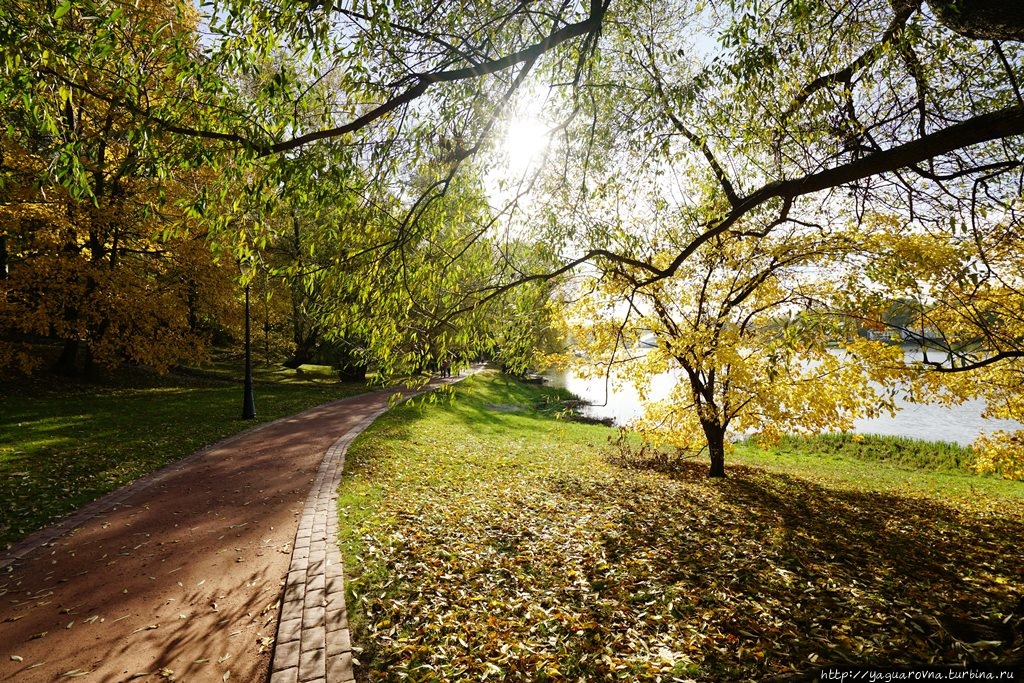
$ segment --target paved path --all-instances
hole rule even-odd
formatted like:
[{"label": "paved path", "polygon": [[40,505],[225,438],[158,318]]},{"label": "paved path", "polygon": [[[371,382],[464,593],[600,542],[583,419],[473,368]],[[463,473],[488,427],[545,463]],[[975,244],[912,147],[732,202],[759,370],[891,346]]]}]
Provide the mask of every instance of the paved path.
[{"label": "paved path", "polygon": [[352,680],[351,654],[336,533],[335,494],[347,444],[387,408],[392,392],[377,392],[339,401],[250,430],[212,446],[89,505],[57,525],[33,535],[0,556],[0,679],[27,683],[72,680],[101,681],[234,681],[286,683],[319,681],[341,683]]}]

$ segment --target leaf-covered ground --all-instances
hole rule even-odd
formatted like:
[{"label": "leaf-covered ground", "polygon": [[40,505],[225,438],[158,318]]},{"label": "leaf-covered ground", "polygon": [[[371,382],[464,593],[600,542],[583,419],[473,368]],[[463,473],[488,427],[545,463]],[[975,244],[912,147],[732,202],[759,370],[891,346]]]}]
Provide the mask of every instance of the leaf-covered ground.
[{"label": "leaf-covered ground", "polygon": [[552,419],[509,407],[536,404],[536,391],[487,376],[466,382],[455,402],[394,411],[357,442],[349,454],[340,505],[360,681],[557,680],[699,681],[765,680],[827,664],[899,664],[1009,661],[1024,656],[1022,624],[1024,507],[1020,496],[953,504],[925,496],[851,489],[746,467],[732,469],[726,481],[708,481],[700,464],[673,476],[616,469],[605,461],[609,430]]}]

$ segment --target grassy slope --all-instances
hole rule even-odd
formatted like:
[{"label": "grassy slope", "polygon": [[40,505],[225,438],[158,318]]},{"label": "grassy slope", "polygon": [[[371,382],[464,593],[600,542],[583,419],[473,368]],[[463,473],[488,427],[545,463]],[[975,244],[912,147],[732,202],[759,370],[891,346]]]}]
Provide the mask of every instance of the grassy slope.
[{"label": "grassy slope", "polygon": [[604,460],[610,429],[553,420],[530,409],[541,399],[538,390],[488,376],[465,381],[456,400],[397,409],[377,422],[350,450],[339,501],[349,594],[361,681],[374,680],[760,680],[825,663],[899,664],[966,659],[993,661],[1021,655],[1002,643],[964,645],[949,630],[967,621],[996,629],[1024,590],[1018,543],[1024,531],[1024,484],[1005,483],[980,491],[977,476],[916,473],[831,455],[826,462],[746,451],[738,455],[749,463],[770,460],[771,470],[734,466],[727,481],[707,481],[701,464],[673,476],[616,469]]},{"label": "grassy slope", "polygon": [[[242,384],[221,380],[220,373],[237,377],[239,372],[222,372],[195,377],[167,376],[137,376],[116,378],[114,383],[100,385],[38,379],[6,382],[0,400],[0,548],[109,491],[232,434],[252,426],[253,422],[241,421]],[[362,385],[341,384],[309,371],[303,375],[265,370],[257,375],[256,388],[257,422],[266,422],[331,400],[366,390]]]}]

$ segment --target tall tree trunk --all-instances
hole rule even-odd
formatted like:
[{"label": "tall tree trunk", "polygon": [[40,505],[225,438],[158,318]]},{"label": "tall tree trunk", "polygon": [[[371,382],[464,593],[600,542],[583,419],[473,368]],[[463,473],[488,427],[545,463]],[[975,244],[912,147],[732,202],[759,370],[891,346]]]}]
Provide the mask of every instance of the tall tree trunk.
[{"label": "tall tree trunk", "polygon": [[311,360],[316,344],[316,334],[315,329],[308,329],[304,312],[304,305],[306,294],[303,279],[303,263],[301,247],[301,233],[300,224],[297,214],[293,209],[291,216],[293,232],[292,239],[293,254],[297,268],[297,275],[293,275],[289,283],[292,309],[291,318],[294,349],[292,356],[283,366],[295,369]]},{"label": "tall tree trunk", "polygon": [[723,478],[726,476],[724,468],[725,455],[724,444],[726,429],[716,423],[702,421],[701,425],[705,435],[709,451],[710,463],[708,474],[709,478]]},{"label": "tall tree trunk", "polygon": [[198,284],[195,279],[190,278],[187,282],[187,292],[186,301],[189,330],[193,334],[197,332],[199,327],[199,317],[198,308],[200,296]]}]

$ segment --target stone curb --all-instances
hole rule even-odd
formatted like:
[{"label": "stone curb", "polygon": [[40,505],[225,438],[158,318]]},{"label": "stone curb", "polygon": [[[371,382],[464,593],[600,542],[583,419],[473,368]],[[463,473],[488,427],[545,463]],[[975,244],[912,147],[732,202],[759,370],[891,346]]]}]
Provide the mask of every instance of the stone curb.
[{"label": "stone curb", "polygon": [[303,510],[293,547],[292,556],[283,597],[271,671],[270,683],[311,683],[321,681],[336,683],[354,683],[352,652],[344,593],[342,560],[337,544],[337,493],[348,447],[355,438],[391,406],[386,406],[374,411],[333,444],[327,451]]},{"label": "stone curb", "polygon": [[[337,493],[343,471],[346,452],[353,440],[392,406],[388,405],[374,411],[333,444],[327,451],[303,510],[293,547],[291,562],[283,595],[269,683],[354,683],[353,655],[346,608],[342,561],[338,544]],[[436,389],[438,385],[432,383],[403,397],[405,400]],[[458,382],[466,376],[459,376],[441,383],[446,384]]]}]

